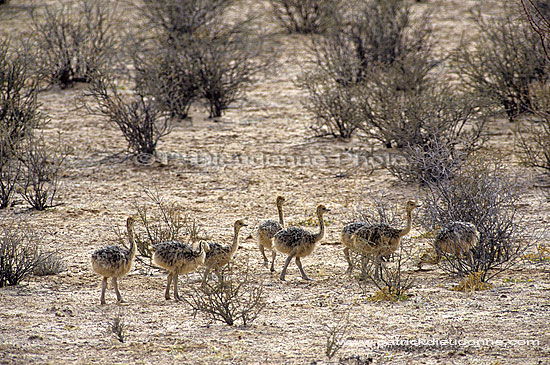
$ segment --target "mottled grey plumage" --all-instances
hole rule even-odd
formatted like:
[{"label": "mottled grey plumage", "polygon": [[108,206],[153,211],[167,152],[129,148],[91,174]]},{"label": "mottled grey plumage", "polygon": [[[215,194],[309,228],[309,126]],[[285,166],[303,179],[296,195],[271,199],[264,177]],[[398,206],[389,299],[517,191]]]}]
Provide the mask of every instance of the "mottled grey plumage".
[{"label": "mottled grey plumage", "polygon": [[317,208],[316,213],[319,220],[319,232],[315,234],[298,227],[289,227],[278,232],[273,239],[273,244],[277,250],[288,255],[280,277],[284,282],[287,268],[292,258],[295,257],[296,263],[304,279],[309,280],[309,279],[303,270],[300,259],[302,257],[308,256],[313,251],[315,244],[323,238],[324,234],[324,227],[323,214],[330,211],[323,205],[319,205]]},{"label": "mottled grey plumage", "polygon": [[436,235],[433,242],[433,246],[435,253],[435,257],[429,252],[425,253],[421,258],[418,267],[421,268],[423,263],[436,264],[441,261],[442,255],[447,254],[453,255],[460,257],[467,255],[470,255],[470,250],[477,245],[480,239],[480,235],[475,225],[469,222],[451,221],[443,226]]},{"label": "mottled grey plumage", "polygon": [[271,264],[270,271],[274,272],[274,263],[276,255],[276,252],[273,247],[273,238],[275,234],[284,228],[284,216],[283,212],[282,207],[285,201],[284,197],[278,196],[276,200],[276,204],[278,211],[279,218],[279,222],[272,220],[267,220],[261,223],[258,228],[258,246],[264,260],[264,263],[267,267],[268,263],[268,260],[265,254],[265,248],[271,249],[272,253],[272,259]]},{"label": "mottled grey plumage", "polygon": [[474,224],[468,222],[454,221],[443,226],[437,234],[434,241],[434,247],[436,251],[454,254],[455,255],[460,255],[465,253],[477,244],[480,238],[480,234]]},{"label": "mottled grey plumage", "polygon": [[382,223],[371,224],[360,227],[352,236],[352,249],[357,251],[365,255],[375,256],[376,273],[376,277],[380,277],[382,257],[391,255],[398,248],[401,238],[410,232],[412,225],[412,210],[418,207],[417,203],[409,200],[406,204],[407,224],[404,228],[400,229],[392,227],[388,224]]},{"label": "mottled grey plumage", "polygon": [[203,278],[203,286],[205,283],[207,277],[211,270],[214,270],[219,278],[218,269],[228,264],[232,260],[234,255],[238,248],[238,239],[240,228],[247,226],[243,220],[237,220],[234,224],[234,232],[232,246],[222,245],[215,242],[209,242],[207,245],[209,246],[209,250],[206,254],[204,265],[206,267]]},{"label": "mottled grey plumage", "polygon": [[366,225],[369,225],[369,223],[360,221],[355,221],[357,222],[352,222],[345,225],[342,230],[341,235],[341,241],[344,246],[349,247],[351,248],[353,243],[351,238],[354,233],[360,228]]},{"label": "mottled grey plumage", "polygon": [[364,226],[370,224],[366,222],[358,221],[349,223],[343,227],[341,234],[341,241],[344,247],[344,254],[345,258],[348,263],[348,268],[346,272],[351,273],[353,265],[350,256],[350,251],[353,247],[353,243],[352,238],[353,234],[360,228]]},{"label": "mottled grey plumage", "polygon": [[101,304],[105,304],[105,293],[107,286],[107,282],[108,278],[112,278],[112,283],[119,302],[123,302],[122,296],[119,292],[117,278],[126,275],[131,269],[135,255],[136,249],[133,233],[134,220],[132,217],[128,217],[126,222],[128,239],[130,243],[130,249],[114,245],[110,245],[99,249],[93,252],[91,258],[92,267],[94,271],[103,277],[101,295],[100,300]]},{"label": "mottled grey plumage", "polygon": [[176,300],[181,300],[177,289],[178,277],[179,274],[186,274],[193,271],[198,267],[204,263],[207,249],[201,241],[198,250],[193,249],[191,245],[177,241],[161,242],[153,246],[153,262],[157,265],[169,271],[167,279],[167,284],[165,294],[165,299],[170,300],[169,290],[172,280],[174,281],[174,296]]}]

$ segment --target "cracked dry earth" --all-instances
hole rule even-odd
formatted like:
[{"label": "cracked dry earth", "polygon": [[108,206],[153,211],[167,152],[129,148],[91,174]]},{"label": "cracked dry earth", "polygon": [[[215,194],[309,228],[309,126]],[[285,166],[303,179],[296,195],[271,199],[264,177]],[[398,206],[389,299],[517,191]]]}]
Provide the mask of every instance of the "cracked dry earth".
[{"label": "cracked dry earth", "polygon": [[[192,110],[192,121],[175,123],[173,132],[159,144],[160,157],[147,167],[116,155],[127,147],[119,132],[98,118],[84,114],[73,107],[83,87],[41,92],[40,100],[51,121],[43,132],[54,137],[59,133],[72,149],[62,180],[58,206],[43,212],[28,211],[22,201],[0,215],[22,218],[42,235],[45,248],[57,251],[68,268],[58,276],[31,277],[18,286],[0,288],[0,363],[228,363],[372,363],[527,364],[550,363],[550,269],[547,263],[525,262],[493,279],[493,289],[469,293],[450,290],[458,281],[433,266],[418,272],[411,263],[404,267],[415,280],[410,299],[399,303],[369,302],[354,279],[345,274],[346,266],[338,234],[358,203],[369,209],[369,196],[385,193],[391,203],[401,206],[405,200],[422,198],[418,186],[401,183],[378,165],[388,152],[374,144],[373,158],[362,165],[349,152],[360,148],[357,139],[349,142],[311,137],[312,118],[304,112],[300,101],[305,95],[293,83],[307,54],[305,46],[307,37],[277,33],[269,40],[281,66],[250,88],[244,100],[235,104],[220,121],[208,120],[202,107]],[[144,189],[153,186],[166,201],[175,204],[197,220],[215,240],[230,242],[234,220],[244,218],[249,226],[242,229],[242,238],[235,260],[248,263],[254,280],[264,286],[266,307],[249,327],[229,326],[194,313],[187,304],[164,300],[165,273],[139,263],[119,282],[125,304],[116,304],[113,289],[107,291],[107,305],[99,306],[100,278],[91,270],[90,255],[96,248],[118,241],[114,229],[123,229],[126,216],[136,213],[135,204],[145,201]],[[298,223],[312,217],[316,205],[321,202],[332,210],[326,216],[327,232],[322,244],[302,263],[312,281],[302,281],[294,263],[289,266],[286,283],[277,279],[284,260],[279,254],[274,275],[264,267],[255,241],[255,229],[264,218],[277,218],[274,200],[278,193],[288,198],[285,207],[287,222]],[[444,48],[452,48],[468,28],[468,10],[479,1],[429,1],[414,7],[434,7],[438,35]],[[491,139],[486,147],[506,155],[510,169],[521,169],[513,152],[513,131],[504,120],[495,120],[490,124]],[[29,21],[24,9],[26,2],[13,0],[5,13],[0,9],[0,28],[18,35]],[[351,320],[343,348],[330,361],[325,355],[327,328],[342,322],[347,314]],[[545,226],[550,220],[547,201],[536,214],[530,207],[538,202],[535,187],[522,213]],[[416,224],[402,243],[417,253],[430,244]],[[201,284],[199,272],[181,280],[180,295],[185,296]],[[120,315],[125,323],[124,343],[117,340],[110,329],[114,319]],[[483,11],[499,11],[488,2]],[[368,287],[368,294],[375,293],[375,287]]]}]

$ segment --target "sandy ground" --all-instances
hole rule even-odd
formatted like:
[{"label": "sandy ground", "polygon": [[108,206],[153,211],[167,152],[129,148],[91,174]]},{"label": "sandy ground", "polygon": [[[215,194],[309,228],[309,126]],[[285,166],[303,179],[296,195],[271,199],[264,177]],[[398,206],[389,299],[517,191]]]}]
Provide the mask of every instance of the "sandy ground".
[{"label": "sandy ground", "polygon": [[[354,279],[345,274],[346,266],[338,234],[359,203],[368,206],[370,196],[385,193],[392,203],[401,205],[406,199],[421,199],[419,187],[399,182],[380,166],[380,159],[387,158],[387,151],[374,144],[375,158],[360,166],[350,152],[360,147],[359,140],[345,142],[328,138],[311,138],[311,117],[305,113],[300,102],[305,94],[292,83],[300,71],[300,59],[307,57],[305,45],[308,37],[274,34],[271,41],[281,66],[252,87],[219,121],[207,120],[204,108],[193,108],[191,121],[175,123],[173,132],[159,143],[160,157],[148,167],[116,155],[127,147],[119,131],[95,117],[73,108],[84,85],[67,90],[51,90],[39,94],[44,110],[52,119],[44,132],[52,137],[59,133],[72,150],[63,174],[58,206],[43,212],[28,211],[22,201],[0,215],[24,220],[43,235],[44,248],[58,251],[68,269],[56,276],[31,277],[19,286],[0,288],[0,363],[322,363],[344,361],[352,363],[443,363],[485,364],[550,363],[550,280],[548,263],[525,263],[493,279],[494,289],[469,294],[451,290],[458,280],[433,267],[421,273],[406,265],[415,280],[411,299],[398,303],[369,303]],[[164,300],[165,272],[138,264],[119,284],[126,303],[116,305],[113,290],[107,292],[107,305],[99,306],[100,278],[90,269],[90,254],[97,248],[117,241],[113,228],[123,229],[126,216],[136,213],[135,205],[148,202],[144,190],[155,189],[166,201],[177,205],[201,224],[212,238],[229,243],[234,220],[244,217],[250,225],[244,229],[236,260],[248,262],[255,281],[264,285],[266,306],[255,322],[247,327],[229,326],[192,313],[189,305]],[[296,265],[290,265],[286,283],[277,279],[284,260],[279,254],[274,275],[263,267],[254,237],[257,224],[265,218],[276,218],[275,195],[285,195],[287,221],[296,223],[312,217],[316,205],[321,202],[331,209],[324,243],[302,262],[312,282],[301,281]],[[468,29],[467,11],[478,1],[432,1],[414,6],[418,9],[433,7],[437,21],[436,29],[445,49],[453,46]],[[510,168],[518,168],[513,149],[513,133],[508,123],[498,120],[490,124],[492,138],[487,148],[509,155]],[[20,34],[28,20],[22,1],[13,0],[4,14],[0,7],[0,33]],[[351,321],[345,345],[331,361],[324,356],[327,328],[344,320],[347,312]],[[421,237],[422,229],[417,225],[403,243],[418,253],[430,243]],[[123,344],[113,336],[109,327],[120,314],[127,328]],[[200,284],[198,272],[182,280],[181,295],[187,295]],[[543,215],[530,217],[547,226],[550,216],[547,203],[543,203]],[[496,10],[488,2],[484,8],[489,15]]]}]

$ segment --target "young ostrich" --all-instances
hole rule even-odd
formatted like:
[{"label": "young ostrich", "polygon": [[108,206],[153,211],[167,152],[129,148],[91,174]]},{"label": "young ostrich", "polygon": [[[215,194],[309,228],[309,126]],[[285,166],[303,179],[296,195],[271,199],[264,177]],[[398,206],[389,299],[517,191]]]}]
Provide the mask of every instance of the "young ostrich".
[{"label": "young ostrich", "polygon": [[188,244],[176,241],[170,241],[157,244],[153,246],[153,262],[157,265],[169,271],[165,293],[165,299],[169,301],[170,297],[169,291],[172,280],[174,287],[174,297],[177,301],[181,301],[178,291],[178,274],[186,274],[193,271],[203,264],[209,247],[200,241],[198,250],[194,250],[192,246]]},{"label": "young ostrich", "polygon": [[349,223],[343,227],[341,234],[341,242],[344,246],[344,255],[348,265],[347,273],[351,273],[353,266],[352,262],[350,258],[350,249],[353,249],[353,244],[352,237],[355,232],[361,227],[369,225],[369,223],[358,221]]},{"label": "young ostrich", "polygon": [[275,271],[274,267],[274,263],[276,256],[276,251],[273,247],[273,238],[275,234],[284,228],[284,217],[282,209],[282,206],[285,202],[285,198],[279,195],[276,199],[276,205],[278,210],[279,218],[279,222],[272,220],[267,220],[263,222],[259,225],[258,232],[258,237],[259,249],[263,257],[266,268],[268,264],[268,259],[265,254],[264,249],[267,248],[272,251],[272,257],[270,270],[271,272]]},{"label": "young ostrich", "polygon": [[400,229],[396,228],[384,223],[378,223],[361,227],[352,235],[353,249],[358,251],[366,255],[370,255],[375,257],[375,264],[376,268],[375,277],[380,279],[382,260],[383,257],[388,257],[397,250],[402,237],[406,235],[410,232],[412,225],[412,211],[420,205],[413,201],[408,201],[405,206],[406,212],[407,223],[405,227]]},{"label": "young ostrich", "polygon": [[430,253],[426,253],[422,256],[418,265],[421,270],[422,263],[438,264],[441,260],[443,254],[449,254],[461,257],[471,254],[470,250],[477,245],[480,239],[480,235],[474,224],[468,222],[452,221],[442,227],[437,234],[433,242],[433,245],[435,253],[435,258],[430,258]]},{"label": "young ostrich", "polygon": [[133,235],[134,218],[128,217],[126,222],[128,238],[130,245],[129,250],[123,247],[111,245],[101,248],[93,252],[91,259],[92,267],[94,271],[103,277],[100,301],[102,305],[105,304],[105,294],[108,278],[112,278],[112,282],[117,298],[118,302],[124,302],[119,291],[117,279],[127,274],[131,269],[136,251],[136,247]]},{"label": "young ostrich", "polygon": [[293,257],[295,257],[295,261],[300,271],[302,278],[306,280],[310,280],[303,270],[300,258],[311,254],[317,242],[318,242],[323,238],[325,230],[323,215],[330,211],[322,204],[317,207],[316,212],[319,222],[319,233],[313,233],[298,227],[289,227],[278,232],[274,237],[273,244],[278,251],[288,255],[281,273],[280,278],[283,282],[285,279],[286,271],[289,264]]},{"label": "young ostrich", "polygon": [[237,220],[234,224],[234,231],[233,242],[231,246],[226,246],[213,242],[209,242],[209,251],[206,255],[204,265],[206,267],[203,278],[202,285],[206,284],[206,279],[211,270],[214,270],[218,279],[220,276],[218,269],[228,264],[232,259],[238,247],[238,240],[239,230],[243,227],[247,226],[243,220]]}]

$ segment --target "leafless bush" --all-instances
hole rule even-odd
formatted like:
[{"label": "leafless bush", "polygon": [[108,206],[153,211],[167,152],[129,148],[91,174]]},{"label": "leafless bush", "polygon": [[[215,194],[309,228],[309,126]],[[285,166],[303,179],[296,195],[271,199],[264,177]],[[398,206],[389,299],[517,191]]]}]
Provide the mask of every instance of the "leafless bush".
[{"label": "leafless bush", "polygon": [[309,94],[306,100],[303,104],[304,108],[314,116],[316,123],[314,130],[316,134],[320,136],[327,135],[349,139],[362,121],[360,107],[360,101],[363,96],[363,88],[357,85],[349,86],[344,86],[337,83],[332,83],[321,75],[317,75],[313,73],[303,73],[297,83],[299,87],[305,90]]},{"label": "leafless bush", "polygon": [[333,24],[335,19],[337,2],[333,0],[269,0],[272,11],[272,15],[276,22],[290,33],[322,33],[329,29]]},{"label": "leafless bush", "polygon": [[361,268],[361,273],[358,279],[358,284],[364,295],[366,295],[371,291],[367,284],[373,284],[379,291],[373,295],[369,295],[369,300],[374,301],[401,301],[409,298],[408,290],[414,285],[414,280],[410,274],[404,271],[404,266],[411,256],[407,249],[399,247],[398,251],[393,254],[393,262],[382,265],[379,277],[376,274],[376,263],[374,259],[357,252],[353,258],[355,260],[360,259],[360,265],[354,265]]},{"label": "leafless bush", "polygon": [[548,59],[550,60],[549,48],[550,36],[549,38],[550,30],[550,6],[545,0],[521,0],[522,5],[532,27],[539,37]]},{"label": "leafless bush", "polygon": [[159,30],[165,42],[166,40],[170,46],[174,42],[179,43],[182,38],[186,38],[200,32],[218,22],[225,12],[227,8],[234,4],[236,0],[144,0],[143,5],[140,9],[140,13],[145,17],[151,28]]},{"label": "leafless bush", "polygon": [[39,238],[35,232],[26,227],[8,222],[3,222],[0,226],[0,287],[10,286],[18,284],[33,272],[40,260],[40,254],[38,246]]},{"label": "leafless bush", "polygon": [[441,84],[437,81],[426,81],[421,89],[404,90],[391,81],[388,86],[382,79],[386,77],[393,78],[390,74],[381,73],[377,88],[366,91],[365,122],[361,128],[367,138],[379,140],[387,146],[394,146],[407,163],[388,166],[388,170],[405,182],[413,181],[423,183],[439,179],[455,170],[459,169],[465,159],[481,147],[485,141],[484,130],[488,115],[479,101]]},{"label": "leafless bush", "polygon": [[382,191],[379,193],[375,193],[371,191],[368,191],[363,194],[365,197],[365,202],[374,209],[367,209],[366,206],[360,203],[355,208],[353,214],[349,215],[349,220],[365,222],[371,224],[383,223],[393,226],[402,223],[402,214],[401,210],[402,208],[389,201],[390,195],[387,191]]},{"label": "leafless bush", "polygon": [[63,260],[59,256],[57,252],[45,252],[40,254],[40,256],[33,271],[33,275],[39,276],[43,276],[56,275],[66,270],[66,266]]},{"label": "leafless bush", "polygon": [[114,52],[118,43],[117,36],[114,29],[116,12],[109,2],[104,0],[91,2],[83,0],[72,6],[62,4],[60,8],[46,7],[44,14],[33,12],[33,30],[37,59],[38,74],[50,84],[59,84],[63,89],[77,82],[89,82],[97,70],[110,65],[114,58]]},{"label": "leafless bush", "polygon": [[[313,70],[304,72],[298,84],[310,94],[304,104],[315,117],[318,124],[328,130],[328,134],[336,134],[340,137],[349,138],[357,127],[369,132],[376,128],[376,114],[380,111],[376,103],[382,93],[414,92],[420,90],[428,74],[437,64],[432,59],[431,53],[432,45],[428,12],[413,22],[409,6],[402,0],[382,1],[373,0],[357,6],[351,14],[338,15],[343,19],[313,45],[312,50],[315,59]],[[391,145],[391,140],[384,143]]]},{"label": "leafless bush", "polygon": [[257,317],[265,306],[264,296],[262,283],[254,282],[250,272],[248,266],[243,269],[238,268],[234,265],[230,264],[221,269],[221,274],[218,280],[208,280],[206,284],[197,289],[189,296],[183,300],[191,306],[195,313],[202,312],[214,320],[223,322],[231,326],[240,321],[244,327],[253,322]]},{"label": "leafless bush", "polygon": [[59,180],[64,161],[67,154],[60,142],[56,150],[46,144],[43,136],[30,136],[26,141],[22,147],[21,153],[19,157],[22,162],[23,167],[19,183],[21,187],[22,196],[34,209],[43,210],[54,205],[54,200],[58,191],[60,181]]},{"label": "leafless bush", "polygon": [[193,39],[189,46],[196,51],[195,56],[198,66],[198,77],[200,88],[200,96],[205,99],[209,107],[209,118],[221,117],[222,113],[234,102],[240,98],[244,92],[254,81],[256,75],[267,70],[271,63],[271,59],[262,59],[261,54],[263,42],[261,38],[251,36],[251,32],[244,23],[229,27],[210,28],[207,32],[207,36]]},{"label": "leafless bush", "polygon": [[142,163],[148,163],[148,159],[155,154],[156,148],[160,139],[171,132],[171,125],[169,120],[163,112],[156,100],[143,94],[138,88],[122,94],[115,81],[107,72],[103,71],[96,74],[90,84],[90,88],[84,94],[86,109],[91,113],[106,118],[107,122],[119,128],[127,141],[129,151],[143,159]]},{"label": "leafless bush", "polygon": [[152,255],[151,248],[158,243],[167,241],[182,240],[193,242],[207,239],[206,234],[195,220],[184,214],[184,209],[170,203],[165,202],[158,192],[150,189],[146,189],[145,194],[148,202],[143,204],[136,203],[135,207],[137,211],[137,223],[136,227],[135,238],[137,249],[140,255],[151,259]]},{"label": "leafless bush", "polygon": [[485,19],[478,13],[475,17],[480,36],[474,45],[461,44],[454,56],[454,65],[463,83],[481,97],[487,98],[504,109],[511,122],[519,115],[530,110],[532,106],[532,100],[530,96],[530,87],[533,82],[546,82],[550,75],[550,59],[547,58],[539,37],[533,30],[525,19],[519,19],[510,14],[500,17]]},{"label": "leafless bush", "polygon": [[110,327],[110,329],[112,333],[119,342],[124,343],[125,337],[125,332],[126,327],[124,319],[121,312],[119,311],[118,316],[114,317]]},{"label": "leafless bush", "polygon": [[137,87],[145,95],[150,95],[155,97],[163,111],[169,112],[172,118],[186,119],[188,115],[189,109],[193,101],[197,99],[200,90],[200,86],[198,78],[198,66],[196,60],[192,57],[193,53],[189,52],[189,48],[182,45],[169,47],[160,45],[152,52],[144,52],[145,56],[139,56],[144,53],[136,54],[134,64],[137,73],[136,77]]},{"label": "leafless bush", "polygon": [[[147,1],[141,10],[153,29],[159,32],[159,36],[152,40],[153,44],[152,50],[157,53],[161,49],[161,56],[151,58],[160,61],[154,66],[151,77],[142,72],[141,80],[145,81],[146,91],[159,98],[162,106],[178,117],[185,117],[189,106],[195,98],[205,99],[208,105],[210,117],[220,117],[229,105],[241,97],[244,91],[253,81],[253,77],[268,68],[270,60],[261,58],[262,44],[261,36],[256,36],[250,28],[251,19],[244,16],[239,19],[227,19],[227,9],[235,2],[231,0],[164,0],[159,2]],[[146,66],[142,71],[149,72]],[[146,51],[143,57],[148,57]]]},{"label": "leafless bush", "polygon": [[33,129],[40,125],[45,118],[38,110],[39,106],[36,95],[37,91],[37,84],[31,79],[30,60],[27,45],[20,45],[12,48],[8,41],[1,41],[0,46],[0,208],[4,208],[9,205],[15,191],[16,184],[21,174],[22,167],[20,159],[21,143],[33,133]]},{"label": "leafless bush", "polygon": [[325,348],[325,354],[330,360],[344,345],[347,339],[346,338],[351,326],[349,310],[342,317],[337,319],[335,323],[331,325],[329,324],[325,324],[325,335],[326,339]]},{"label": "leafless bush", "polygon": [[422,224],[429,230],[433,230],[451,221],[461,221],[474,223],[480,233],[479,244],[471,250],[471,254],[460,257],[443,253],[444,260],[440,263],[441,267],[448,272],[462,276],[480,271],[481,281],[485,282],[499,273],[508,269],[517,263],[526,249],[538,239],[539,232],[521,215],[520,208],[525,192],[525,183],[518,177],[508,174],[499,162],[492,161],[483,156],[469,161],[460,172],[448,179],[442,179],[427,185],[428,190]]},{"label": "leafless bush", "polygon": [[518,124],[517,128],[518,144],[522,161],[528,166],[542,169],[546,171],[550,171],[550,89],[545,83],[531,86],[531,92],[533,100],[533,107],[532,114],[528,116]]}]

